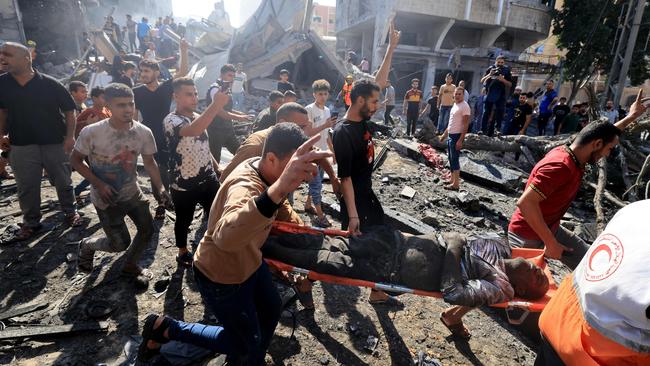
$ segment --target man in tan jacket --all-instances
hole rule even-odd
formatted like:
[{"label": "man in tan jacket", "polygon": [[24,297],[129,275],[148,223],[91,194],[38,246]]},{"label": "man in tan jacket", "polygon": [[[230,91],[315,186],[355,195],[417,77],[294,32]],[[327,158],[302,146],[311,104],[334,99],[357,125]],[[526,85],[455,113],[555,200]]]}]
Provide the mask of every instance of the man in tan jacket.
[{"label": "man in tan jacket", "polygon": [[208,228],[195,253],[194,264],[195,280],[204,301],[223,326],[207,326],[199,324],[190,324],[155,315],[147,317],[143,329],[143,341],[139,351],[139,359],[146,360],[156,353],[162,343],[172,340],[189,343],[226,354],[233,363],[243,362],[248,365],[263,365],[265,354],[281,314],[281,300],[272,282],[269,270],[262,258],[261,248],[269,234],[274,220],[299,223],[299,219],[290,207],[282,204],[289,193],[293,191],[303,182],[313,179],[317,171],[315,161],[329,157],[331,153],[311,149],[319,137],[315,136],[308,140],[303,131],[294,123],[280,123],[272,128],[266,140],[261,157],[248,159],[240,164],[224,181],[212,205],[208,221]]}]

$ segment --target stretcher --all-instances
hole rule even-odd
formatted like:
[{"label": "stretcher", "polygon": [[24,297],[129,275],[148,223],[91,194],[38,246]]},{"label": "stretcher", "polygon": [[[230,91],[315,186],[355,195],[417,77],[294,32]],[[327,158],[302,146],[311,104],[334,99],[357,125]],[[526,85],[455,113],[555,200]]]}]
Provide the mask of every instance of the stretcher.
[{"label": "stretcher", "polygon": [[[520,257],[530,261],[543,269],[549,281],[549,289],[543,298],[533,301],[517,298],[505,303],[493,304],[488,306],[505,309],[510,324],[521,324],[531,312],[536,313],[541,312],[557,290],[557,286],[544,260],[544,251],[539,249],[512,248],[512,258]],[[277,270],[302,274],[311,280],[341,285],[364,287],[386,292],[402,294],[410,294],[429,297],[442,298],[442,292],[425,291],[392,284],[374,282],[319,273],[308,269],[301,268],[273,259],[265,258],[266,262]],[[271,234],[307,234],[349,237],[349,232],[335,229],[324,229],[283,222],[273,222]],[[512,315],[515,310],[520,310],[517,318]]]}]

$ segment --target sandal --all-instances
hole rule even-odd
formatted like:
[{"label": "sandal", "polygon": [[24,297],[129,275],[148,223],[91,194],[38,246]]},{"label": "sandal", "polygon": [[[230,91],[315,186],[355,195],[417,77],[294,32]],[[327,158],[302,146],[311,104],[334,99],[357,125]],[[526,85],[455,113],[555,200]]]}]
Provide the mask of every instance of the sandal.
[{"label": "sandal", "polygon": [[78,227],[82,225],[83,221],[79,213],[75,212],[74,213],[66,215],[65,219],[68,226],[73,227]]},{"label": "sandal", "polygon": [[14,237],[14,241],[23,241],[29,239],[35,235],[42,227],[42,224],[38,224],[37,226],[31,227],[25,226],[27,225],[20,224],[20,230],[16,233]]},{"label": "sandal", "polygon": [[181,255],[176,255],[176,260],[179,266],[181,266],[185,268],[190,268],[192,267],[193,259],[193,255],[192,253],[188,251]]},{"label": "sandal", "polygon": [[165,338],[164,333],[169,327],[172,319],[163,316],[163,320],[159,327],[155,328],[154,329],[155,323],[159,316],[156,314],[149,314],[145,319],[142,332],[142,341],[138,349],[137,361],[141,361],[146,362],[150,360],[156,355],[160,353],[160,347],[153,349],[147,347],[148,341],[150,340],[160,344],[164,344],[169,342],[169,339]]},{"label": "sandal", "polygon": [[166,210],[165,206],[161,205],[160,205],[156,208],[154,218],[156,220],[164,220],[165,218],[165,214]]},{"label": "sandal", "polygon": [[459,338],[463,340],[468,340],[471,338],[471,334],[467,328],[464,325],[462,321],[458,323],[450,325],[444,320],[444,316],[441,312],[440,320],[445,327],[452,333],[452,336]]}]

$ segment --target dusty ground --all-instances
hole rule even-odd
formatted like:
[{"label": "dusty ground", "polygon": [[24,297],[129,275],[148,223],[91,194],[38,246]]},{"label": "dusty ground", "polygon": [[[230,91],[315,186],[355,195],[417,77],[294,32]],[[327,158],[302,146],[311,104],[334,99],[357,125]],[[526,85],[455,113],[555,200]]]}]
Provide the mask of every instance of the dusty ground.
[{"label": "dusty ground", "polygon": [[[73,229],[62,226],[62,215],[48,207],[42,220],[52,228],[31,241],[0,246],[0,309],[45,302],[49,307],[4,323],[13,326],[33,324],[51,325],[91,320],[86,313],[87,304],[97,300],[107,301],[113,308],[108,316],[109,328],[107,332],[93,333],[0,343],[0,364],[25,365],[114,365],[127,364],[124,347],[132,335],[139,334],[144,317],[151,312],[163,313],[188,321],[215,320],[205,310],[192,279],[192,272],[176,269],[173,224],[170,216],[156,225],[158,229],[142,263],[153,271],[157,280],[172,275],[165,294],[158,296],[150,289],[139,293],[128,280],[120,277],[121,255],[95,254],[95,272],[87,276],[77,275],[75,258],[65,258],[76,251],[76,246],[69,243],[101,232],[93,205],[86,205],[81,209],[87,221],[85,227]],[[403,309],[368,305],[368,289],[316,283],[314,289],[316,311],[304,311],[298,304],[296,338],[291,338],[291,320],[286,317],[278,328],[267,357],[268,365],[412,365],[419,354],[438,359],[442,365],[533,365],[537,342],[506,323],[501,312],[487,308],[472,312],[465,319],[474,336],[468,343],[456,342],[437,318],[446,305],[441,300],[414,296],[402,296]],[[375,176],[375,187],[385,205],[421,219],[427,209],[435,214],[439,229],[462,232],[491,231],[502,232],[514,208],[517,193],[506,194],[463,182],[465,188],[481,199],[481,211],[464,213],[451,202],[447,193],[442,191],[438,173],[391,152],[386,162]],[[18,210],[15,186],[11,180],[2,182],[0,201],[3,213]],[[593,221],[593,208],[579,202],[568,216],[576,222]],[[54,190],[45,179],[43,185],[43,202],[56,199]],[[400,197],[399,193],[405,184],[419,191],[412,200]],[[191,237],[195,242],[203,235],[198,210]],[[398,174],[401,178],[389,184],[381,183],[381,177],[389,172]],[[2,218],[2,226],[19,222],[20,216]],[[296,207],[300,211],[306,187],[296,195]],[[377,347],[366,347],[370,336],[378,338]],[[141,185],[150,198],[148,180],[141,177]]]}]

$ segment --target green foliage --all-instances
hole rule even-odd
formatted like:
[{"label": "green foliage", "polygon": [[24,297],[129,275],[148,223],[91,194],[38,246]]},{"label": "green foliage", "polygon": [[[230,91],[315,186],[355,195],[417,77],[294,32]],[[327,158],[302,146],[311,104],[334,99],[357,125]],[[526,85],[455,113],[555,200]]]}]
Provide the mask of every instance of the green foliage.
[{"label": "green foliage", "polygon": [[[568,80],[578,83],[584,80],[595,70],[609,71],[612,63],[614,42],[622,6],[622,0],[615,4],[613,0],[565,0],[563,8],[553,13],[553,34],[558,37],[557,47],[566,51],[565,73]],[[633,61],[629,73],[633,84],[638,85],[650,77],[650,66],[644,49],[650,26],[650,8],[647,4],[641,28],[637,39]]]}]

